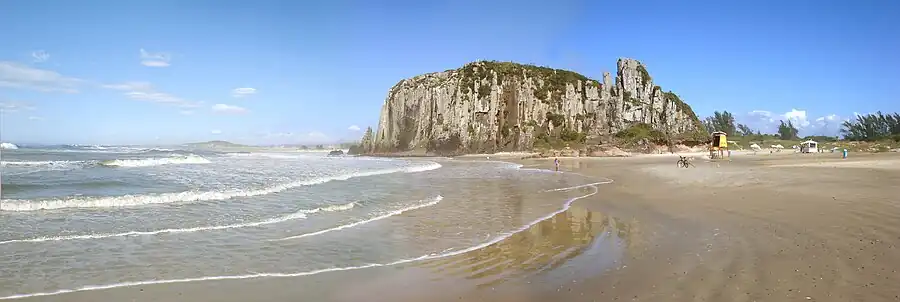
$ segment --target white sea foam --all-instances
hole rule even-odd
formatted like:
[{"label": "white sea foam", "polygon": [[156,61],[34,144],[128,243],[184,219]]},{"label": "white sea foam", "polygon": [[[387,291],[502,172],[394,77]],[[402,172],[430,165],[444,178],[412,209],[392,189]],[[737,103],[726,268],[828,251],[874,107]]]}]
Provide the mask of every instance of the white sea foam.
[{"label": "white sea foam", "polygon": [[162,158],[125,159],[119,159],[99,162],[99,164],[103,166],[118,167],[143,167],[178,164],[206,164],[211,163],[208,159],[192,154],[185,156],[177,156]]},{"label": "white sea foam", "polygon": [[[449,252],[435,253],[413,258],[403,259],[387,263],[375,263],[357,266],[343,267],[337,267],[303,272],[285,273],[259,273],[239,275],[212,276],[176,279],[152,280],[125,282],[103,285],[93,285],[72,289],[63,289],[55,291],[22,294],[0,297],[0,300],[48,296],[79,292],[148,285],[183,283],[222,280],[232,280],[266,278],[277,278],[306,276],[329,272],[353,270],[377,267],[391,266],[426,260],[450,257],[481,249],[499,242],[515,234],[526,230],[535,225],[569,209],[573,201],[592,196],[598,193],[597,185],[590,185],[594,192],[567,200],[561,209],[540,218],[515,230],[500,235],[486,242],[460,250]],[[577,186],[557,189],[558,191],[573,190],[583,186]],[[611,180],[602,183],[611,183]]]},{"label": "white sea foam", "polygon": [[83,161],[8,161],[10,162],[0,161],[0,167],[14,167],[18,169],[28,169],[27,171],[15,172],[10,172],[4,171],[4,175],[20,175],[53,171],[67,171],[81,168],[90,163],[89,162]]},{"label": "white sea foam", "polygon": [[0,161],[0,166],[66,166],[76,164],[80,164],[85,163],[82,161]]},{"label": "white sea foam", "polygon": [[0,149],[7,149],[11,150],[14,149],[18,149],[20,148],[16,145],[11,143],[2,142],[4,143],[0,143]]},{"label": "white sea foam", "polygon": [[280,241],[308,237],[349,228],[384,219],[409,211],[435,205],[443,199],[443,197],[439,195],[429,200],[422,200],[428,202],[392,211],[382,215],[368,219],[335,227],[314,232],[297,235],[278,239],[270,240],[271,241]]},{"label": "white sea foam", "polygon": [[337,180],[345,180],[356,177],[363,177],[395,173],[414,173],[437,169],[442,166],[437,163],[432,162],[424,165],[360,172],[296,181],[253,190],[208,191],[204,192],[191,191],[170,193],[141,195],[129,195],[105,197],[73,197],[62,199],[34,200],[24,200],[16,199],[0,200],[0,211],[31,211],[70,208],[111,208],[182,202],[207,201],[225,200],[237,197],[250,197],[271,194],[297,187],[315,185]]},{"label": "white sea foam", "polygon": [[210,226],[204,226],[185,228],[174,228],[146,231],[133,231],[117,233],[107,233],[59,236],[50,236],[0,241],[0,245],[16,243],[33,243],[53,241],[79,240],[88,239],[96,239],[133,236],[165,234],[190,233],[196,232],[255,227],[279,223],[293,220],[304,219],[310,214],[321,212],[331,212],[348,210],[354,208],[355,202],[345,204],[328,206],[305,210],[301,210],[288,214],[260,221],[222,225]]}]

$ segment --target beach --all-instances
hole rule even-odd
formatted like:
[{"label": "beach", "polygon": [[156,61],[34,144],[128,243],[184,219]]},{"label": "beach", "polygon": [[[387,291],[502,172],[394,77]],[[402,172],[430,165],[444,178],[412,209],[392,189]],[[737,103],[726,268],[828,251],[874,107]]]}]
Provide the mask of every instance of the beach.
[{"label": "beach", "polygon": [[[392,246],[397,260],[296,274],[271,274],[229,279],[177,280],[101,288],[27,298],[20,301],[399,301],[893,301],[900,299],[900,288],[894,286],[900,276],[900,206],[897,199],[900,170],[899,154],[853,154],[845,160],[838,154],[738,154],[727,160],[711,161],[697,157],[691,169],[676,168],[677,157],[663,155],[626,158],[561,158],[560,174],[579,178],[539,190],[566,202],[530,205],[534,215],[505,221],[504,209],[481,215],[478,202],[465,205],[469,216],[496,221],[475,227],[493,229],[467,244],[448,244],[449,248],[432,248],[433,252],[413,254],[425,242],[442,243],[423,234],[448,227],[452,220],[441,219],[457,200],[417,211],[409,211],[377,223],[352,229],[363,233],[346,232],[350,239],[369,234],[408,239],[410,243]],[[491,198],[508,197],[498,204],[514,203],[532,193],[534,184],[512,182],[491,191]],[[553,169],[552,159],[515,160],[515,155],[491,157],[521,164],[520,170]],[[479,192],[478,183],[470,183],[469,192]],[[459,161],[478,162],[477,155]],[[284,258],[292,257],[291,252],[281,251]],[[447,168],[458,164],[441,162]]]}]

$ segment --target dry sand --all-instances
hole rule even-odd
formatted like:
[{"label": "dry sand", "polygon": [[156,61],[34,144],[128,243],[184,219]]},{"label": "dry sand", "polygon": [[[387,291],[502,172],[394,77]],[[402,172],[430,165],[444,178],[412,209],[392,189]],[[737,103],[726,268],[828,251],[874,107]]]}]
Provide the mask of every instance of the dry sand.
[{"label": "dry sand", "polygon": [[[446,297],[436,290],[429,296],[421,295],[410,297],[409,301],[439,300],[478,301],[900,301],[900,154],[852,154],[847,160],[834,153],[812,154],[780,153],[744,153],[726,160],[712,161],[700,158],[694,161],[696,168],[682,169],[675,167],[675,156],[564,159],[560,169],[591,176],[614,178],[616,183],[600,187],[600,195],[574,203],[572,207],[598,211],[630,224],[629,230],[623,240],[623,257],[614,269],[594,270],[574,267],[549,279],[539,274],[520,280]],[[550,167],[550,159],[523,161],[525,165]]]},{"label": "dry sand", "polygon": [[[565,301],[835,301],[900,301],[900,158],[900,154],[852,155],[843,161],[838,154],[783,154],[733,156],[730,161],[697,160],[695,169],[677,169],[673,158],[626,160],[569,160],[563,163],[563,168],[587,175],[610,177],[616,180],[615,185],[601,188],[607,195],[578,204],[642,222],[644,240],[657,243],[646,249],[632,250],[624,268],[584,280],[556,294],[551,292],[514,299],[520,301],[550,299]],[[668,236],[679,236],[677,242],[664,239]]]},{"label": "dry sand", "polygon": [[[742,154],[727,160],[711,161],[698,158],[693,169],[677,168],[673,156],[562,159],[561,170],[595,178],[610,177],[616,182],[598,187],[596,194],[572,203],[572,208],[494,245],[455,256],[401,265],[328,273],[305,277],[205,282],[133,287],[39,298],[45,301],[557,301],[900,301],[900,154],[854,155],[843,161],[838,154],[784,154]],[[551,168],[552,159],[519,161],[526,166]],[[578,189],[589,194],[593,187]]]}]

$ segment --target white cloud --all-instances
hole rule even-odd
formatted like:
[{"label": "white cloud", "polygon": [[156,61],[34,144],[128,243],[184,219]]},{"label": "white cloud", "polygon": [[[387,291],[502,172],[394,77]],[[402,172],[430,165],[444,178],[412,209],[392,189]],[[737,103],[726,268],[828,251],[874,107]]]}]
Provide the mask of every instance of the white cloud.
[{"label": "white cloud", "polygon": [[50,54],[43,50],[36,50],[38,51],[33,51],[31,54],[32,57],[34,62],[38,63],[42,63],[48,61],[50,57]]},{"label": "white cloud", "polygon": [[807,112],[804,110],[791,109],[791,111],[785,113],[781,116],[785,119],[784,120],[793,122],[796,127],[800,128],[809,126],[810,122],[807,119]]},{"label": "white cloud", "polygon": [[348,127],[348,130],[353,131],[359,131],[362,129],[358,126],[356,125],[352,125]]},{"label": "white cloud", "polygon": [[822,135],[833,136],[838,134],[842,123],[845,119],[838,115],[834,114],[830,114],[818,117],[811,120],[806,110],[792,109],[790,111],[780,114],[773,114],[772,112],[763,110],[754,110],[742,116],[736,114],[736,122],[748,125],[751,129],[758,130],[764,133],[777,133],[778,127],[782,121],[787,122],[789,121],[798,129],[801,136],[816,135]]},{"label": "white cloud", "polygon": [[203,102],[197,102],[191,101],[169,94],[157,91],[149,82],[126,82],[125,83],[117,84],[102,85],[101,87],[114,90],[125,91],[124,95],[131,99],[145,101],[184,108],[197,108],[201,106]]},{"label": "white cloud", "polygon": [[254,88],[237,88],[232,90],[232,96],[237,98],[252,95],[256,93],[256,89]]},{"label": "white cloud", "polygon": [[0,102],[0,113],[16,113],[22,111],[27,111],[36,109],[35,107],[29,104],[21,102]]},{"label": "white cloud", "polygon": [[749,111],[748,115],[769,120],[769,121],[773,121],[771,112],[762,110],[754,110],[750,112]]},{"label": "white cloud", "polygon": [[39,121],[44,120],[44,118],[36,116],[29,116],[28,119],[30,120]]},{"label": "white cloud", "polygon": [[222,131],[217,129],[214,129],[213,131],[212,129],[210,133],[214,135],[217,135],[222,133]]},{"label": "white cloud", "polygon": [[267,133],[263,136],[266,138],[282,138],[293,137],[294,135],[294,133],[290,132],[278,132],[274,133],[270,132],[271,133]]},{"label": "white cloud", "polygon": [[54,71],[35,68],[12,62],[4,61],[0,61],[0,87],[7,87],[28,89],[46,92],[78,93],[76,86],[84,81],[76,78],[64,76]]},{"label": "white cloud", "polygon": [[115,90],[132,91],[147,91],[153,89],[152,85],[148,82],[127,82],[119,84],[113,84],[103,85],[101,87]]},{"label": "white cloud", "polygon": [[170,66],[171,55],[163,52],[155,53],[146,52],[142,47],[140,51],[141,64],[145,66],[152,67],[166,67]]},{"label": "white cloud", "polygon": [[185,115],[191,115],[195,112],[191,110],[182,110],[178,112],[180,113],[178,114]]},{"label": "white cloud", "polygon": [[212,110],[215,112],[225,113],[232,114],[243,114],[248,112],[249,111],[245,108],[237,106],[224,104],[216,104],[212,106]]}]

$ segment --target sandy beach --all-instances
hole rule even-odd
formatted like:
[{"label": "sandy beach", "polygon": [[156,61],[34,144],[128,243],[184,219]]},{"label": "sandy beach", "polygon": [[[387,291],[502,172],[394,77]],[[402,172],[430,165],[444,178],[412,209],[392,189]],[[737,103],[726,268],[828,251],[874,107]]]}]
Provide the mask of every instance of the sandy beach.
[{"label": "sandy beach", "polygon": [[[572,206],[503,240],[450,256],[382,266],[293,277],[226,280],[132,286],[33,298],[41,301],[498,301],[900,301],[900,199],[900,154],[853,154],[845,160],[838,154],[781,154],[735,155],[729,160],[710,161],[697,157],[694,169],[676,168],[674,156],[656,156],[625,158],[562,158],[561,171],[585,175],[602,182],[608,178],[615,182],[571,189]],[[552,159],[518,160],[526,168],[552,168]]]}]

